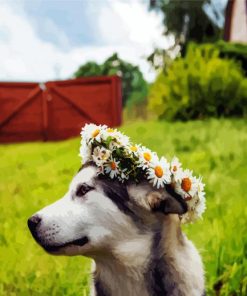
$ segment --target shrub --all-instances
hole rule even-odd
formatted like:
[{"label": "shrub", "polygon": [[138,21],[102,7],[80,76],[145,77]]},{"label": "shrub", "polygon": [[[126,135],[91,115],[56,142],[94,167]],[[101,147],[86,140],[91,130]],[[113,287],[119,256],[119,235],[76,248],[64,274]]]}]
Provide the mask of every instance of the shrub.
[{"label": "shrub", "polygon": [[236,43],[231,43],[221,40],[217,42],[215,46],[220,52],[220,57],[224,58],[233,59],[240,62],[241,66],[245,73],[246,76],[247,74],[247,46],[246,44]]},{"label": "shrub", "polygon": [[198,46],[192,43],[188,48],[187,52],[184,58],[179,58],[174,61],[171,66],[159,75],[150,89],[148,103],[149,107],[158,118],[175,119],[187,120],[205,117],[240,116],[246,115],[247,97],[247,81],[239,64],[233,60],[223,59],[219,57],[219,51],[212,45]]}]

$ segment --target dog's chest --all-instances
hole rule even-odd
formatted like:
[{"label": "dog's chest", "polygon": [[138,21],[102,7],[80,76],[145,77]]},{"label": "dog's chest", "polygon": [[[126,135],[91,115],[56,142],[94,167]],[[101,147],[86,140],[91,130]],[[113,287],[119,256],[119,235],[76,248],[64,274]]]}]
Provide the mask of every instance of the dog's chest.
[{"label": "dog's chest", "polygon": [[124,296],[128,295],[135,296],[150,296],[148,292],[147,291],[146,286],[144,282],[143,283],[137,282],[139,283],[132,283],[129,281],[125,282],[123,278],[122,282],[120,279],[118,282],[108,282],[108,283],[107,287],[102,281],[97,281],[97,279],[94,283],[94,286],[91,293],[91,296]]},{"label": "dog's chest", "polygon": [[99,272],[94,272],[94,277],[92,291],[91,296],[124,296],[128,295],[135,296],[149,296],[147,287],[144,276],[143,277],[144,270],[135,270],[131,269],[125,270],[118,269],[114,269],[107,267],[109,268],[105,268]]}]

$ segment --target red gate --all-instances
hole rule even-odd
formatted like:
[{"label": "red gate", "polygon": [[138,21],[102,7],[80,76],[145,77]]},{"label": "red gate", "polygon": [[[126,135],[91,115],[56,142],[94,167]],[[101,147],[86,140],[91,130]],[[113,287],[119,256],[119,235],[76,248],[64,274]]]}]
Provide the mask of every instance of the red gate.
[{"label": "red gate", "polygon": [[13,142],[43,140],[60,140],[79,135],[81,127],[86,123],[92,122],[99,124],[106,124],[110,126],[117,126],[121,124],[121,80],[116,76],[110,77],[96,77],[75,79],[73,80],[48,82],[43,84],[33,83],[0,83],[0,142]]}]

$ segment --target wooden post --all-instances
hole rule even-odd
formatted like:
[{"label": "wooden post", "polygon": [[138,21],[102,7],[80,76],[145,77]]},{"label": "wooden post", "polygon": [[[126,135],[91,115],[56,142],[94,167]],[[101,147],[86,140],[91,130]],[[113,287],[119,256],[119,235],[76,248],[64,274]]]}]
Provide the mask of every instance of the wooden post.
[{"label": "wooden post", "polygon": [[47,88],[45,83],[40,83],[39,86],[42,91],[42,128],[43,140],[46,141],[48,140],[48,105],[47,107],[48,101],[48,96],[49,96]]}]

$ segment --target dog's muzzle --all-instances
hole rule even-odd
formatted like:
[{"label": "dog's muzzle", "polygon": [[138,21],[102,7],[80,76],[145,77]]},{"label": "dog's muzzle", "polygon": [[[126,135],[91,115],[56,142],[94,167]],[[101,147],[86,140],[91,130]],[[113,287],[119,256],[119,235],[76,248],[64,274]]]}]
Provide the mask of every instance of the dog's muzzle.
[{"label": "dog's muzzle", "polygon": [[38,232],[39,225],[41,224],[42,220],[38,215],[33,215],[35,216],[30,217],[27,222],[28,226],[33,237],[39,245],[40,244],[47,252],[51,252],[52,253],[57,251],[62,248],[70,245],[83,246],[89,242],[89,240],[87,236],[67,242],[63,244],[58,244],[53,245],[47,244],[39,237]]}]

